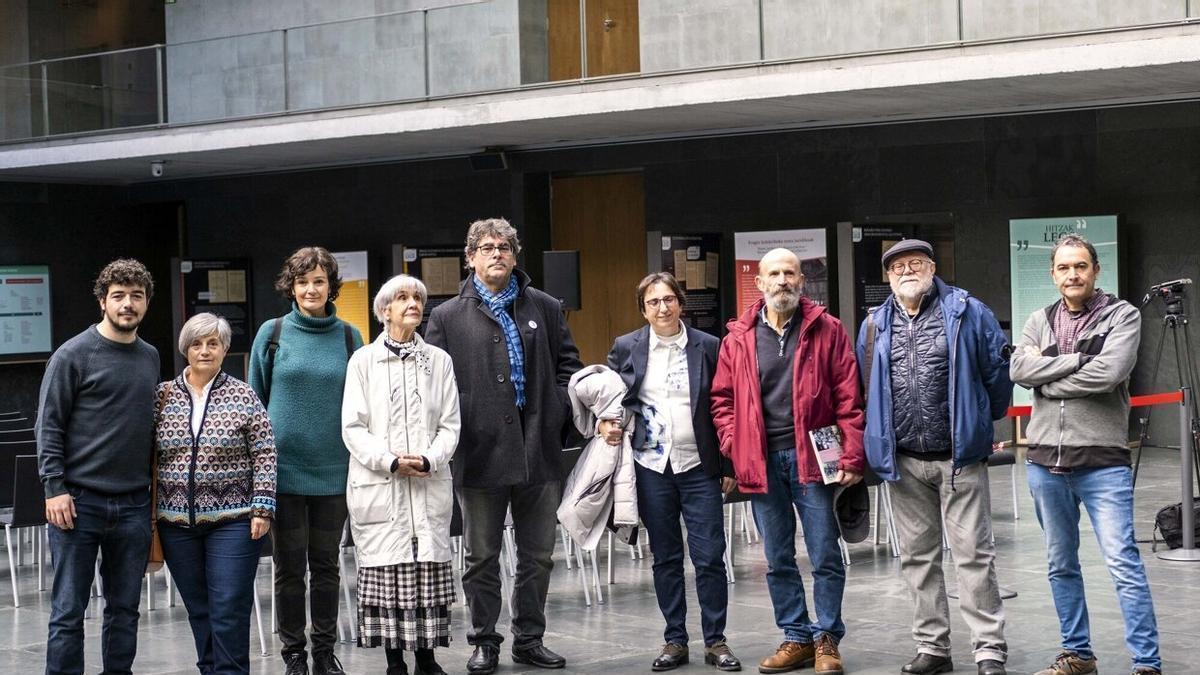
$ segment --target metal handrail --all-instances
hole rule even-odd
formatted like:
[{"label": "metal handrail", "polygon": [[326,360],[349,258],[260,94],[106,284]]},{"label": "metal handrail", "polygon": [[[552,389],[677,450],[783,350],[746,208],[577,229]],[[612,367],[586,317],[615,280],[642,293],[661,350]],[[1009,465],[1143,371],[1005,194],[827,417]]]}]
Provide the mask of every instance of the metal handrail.
[{"label": "metal handrail", "polygon": [[[43,117],[42,135],[0,140],[0,146],[43,138],[75,136],[168,126],[188,126],[225,121],[265,118],[290,114],[352,109],[418,101],[433,101],[480,95],[553,88],[584,83],[643,79],[668,75],[682,75],[739,69],[940,50],[967,47],[1017,43],[1049,39],[1108,34],[1200,24],[1200,16],[1151,23],[970,40],[962,38],[962,3],[959,2],[959,39],[947,41],[863,51],[769,59],[765,58],[763,17],[759,18],[759,59],[707,66],[657,71],[644,71],[602,76],[589,76],[586,70],[586,41],[581,33],[581,74],[579,78],[523,84],[511,87],[431,95],[428,53],[428,12],[484,4],[492,0],[473,0],[466,2],[298,25],[289,27],[170,43],[164,43],[19,63],[0,65],[0,74],[9,69],[41,66]],[[362,102],[306,108],[292,108],[288,89],[287,56],[287,36],[290,31],[418,13],[424,14],[425,55],[424,95],[402,99]],[[279,33],[283,38],[282,54],[284,62],[284,106],[282,110],[244,115],[232,115],[203,120],[172,123],[167,120],[163,101],[167,85],[162,59],[167,49],[178,46],[272,34]],[[49,121],[49,98],[46,91],[48,64],[78,59],[108,56],[146,50],[156,50],[157,124],[141,124],[78,132],[51,133]],[[587,0],[579,0],[582,33]]]},{"label": "metal handrail", "polygon": [[0,69],[14,67],[31,66],[61,61],[85,58],[106,56],[141,50],[172,47],[270,34],[316,27],[391,17],[406,14],[413,14],[452,8],[490,3],[493,0],[470,0],[470,1],[424,8],[401,10],[357,17],[294,25],[271,29],[167,43],[154,43],[146,45],[84,54],[23,62],[0,64]]}]

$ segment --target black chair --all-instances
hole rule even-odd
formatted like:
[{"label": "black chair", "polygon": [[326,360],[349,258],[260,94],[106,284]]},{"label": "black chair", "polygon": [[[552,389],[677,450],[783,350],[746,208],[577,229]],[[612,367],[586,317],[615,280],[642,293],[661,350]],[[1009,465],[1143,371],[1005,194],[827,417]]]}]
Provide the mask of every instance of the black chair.
[{"label": "black chair", "polygon": [[[14,472],[15,458],[19,456],[30,455],[36,456],[36,444],[31,441],[0,442],[0,509],[6,509],[14,506],[14,487],[16,483],[16,476]],[[40,479],[35,470],[33,481],[40,486]]]},{"label": "black chair", "polygon": [[11,430],[0,428],[0,442],[32,441],[35,440],[35,430],[31,428],[11,429]]},{"label": "black chair", "polygon": [[1018,490],[1017,456],[1015,447],[1012,447],[1007,440],[996,444],[994,451],[987,457],[987,467],[1010,466],[1011,492],[1014,520],[1020,520]]},{"label": "black chair", "polygon": [[[18,584],[17,576],[18,570],[14,556],[14,546],[11,530],[30,527],[42,527],[46,524],[44,494],[38,472],[38,464],[36,455],[17,455],[7,466],[13,467],[12,508],[0,511],[0,521],[5,527],[5,536],[13,595],[14,607],[19,607]],[[41,534],[39,531],[37,541],[39,575],[42,574]]]},{"label": "black chair", "polygon": [[34,424],[34,419],[22,416],[11,418],[0,418],[0,431],[32,428]]}]

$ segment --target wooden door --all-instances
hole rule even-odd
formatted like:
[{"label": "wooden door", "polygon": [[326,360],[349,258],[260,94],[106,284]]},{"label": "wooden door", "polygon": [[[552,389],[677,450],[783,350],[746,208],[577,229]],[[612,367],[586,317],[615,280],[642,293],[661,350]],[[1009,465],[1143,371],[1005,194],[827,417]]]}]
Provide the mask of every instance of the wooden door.
[{"label": "wooden door", "polygon": [[584,364],[603,364],[615,338],[642,325],[644,321],[636,306],[636,285],[646,275],[647,263],[643,176],[639,173],[555,178],[552,183],[552,247],[557,250],[579,250],[580,256],[581,310],[568,313],[568,322]]},{"label": "wooden door", "polygon": [[[592,77],[636,72],[640,71],[638,0],[586,0],[587,76]],[[579,0],[552,0],[548,3],[549,49],[549,79],[554,80],[581,78],[580,4]]]}]

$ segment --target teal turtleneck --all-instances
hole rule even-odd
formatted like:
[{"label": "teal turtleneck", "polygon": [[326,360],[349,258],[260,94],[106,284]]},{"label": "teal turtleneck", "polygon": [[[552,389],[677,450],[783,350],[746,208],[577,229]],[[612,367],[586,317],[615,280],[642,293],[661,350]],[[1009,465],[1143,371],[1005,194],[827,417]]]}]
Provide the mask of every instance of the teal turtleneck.
[{"label": "teal turtleneck", "polygon": [[[319,496],[345,494],[349,453],[341,438],[341,408],[347,360],[343,322],[337,318],[334,303],[327,303],[325,317],[306,316],[293,302],[293,309],[284,319],[272,372],[268,372],[267,346],[271,336],[273,320],[266,321],[258,331],[251,350],[248,382],[261,399],[264,395],[266,381],[270,377],[270,397],[267,408],[274,432],[278,455],[278,474],[277,493]],[[364,342],[358,331],[351,326],[356,349]]]}]

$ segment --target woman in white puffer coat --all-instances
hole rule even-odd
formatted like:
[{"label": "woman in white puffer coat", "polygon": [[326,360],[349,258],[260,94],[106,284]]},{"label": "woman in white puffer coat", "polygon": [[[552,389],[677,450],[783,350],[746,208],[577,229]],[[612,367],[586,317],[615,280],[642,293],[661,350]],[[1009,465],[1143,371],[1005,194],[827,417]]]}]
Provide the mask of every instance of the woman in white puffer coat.
[{"label": "woman in white puffer coat", "polygon": [[418,673],[433,675],[444,672],[434,659],[433,649],[450,645],[450,607],[455,599],[449,535],[453,501],[450,461],[457,446],[460,426],[458,391],[450,357],[440,349],[428,344],[416,333],[428,293],[423,282],[403,274],[386,282],[374,299],[374,313],[386,329],[378,339],[355,352],[348,365],[342,412],[343,438],[351,454],[347,490],[349,517],[359,560],[358,591],[359,646],[385,646],[389,675],[408,675],[402,651],[414,650]]}]

